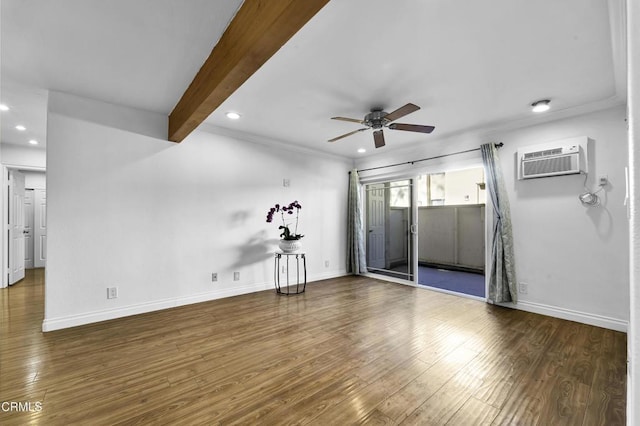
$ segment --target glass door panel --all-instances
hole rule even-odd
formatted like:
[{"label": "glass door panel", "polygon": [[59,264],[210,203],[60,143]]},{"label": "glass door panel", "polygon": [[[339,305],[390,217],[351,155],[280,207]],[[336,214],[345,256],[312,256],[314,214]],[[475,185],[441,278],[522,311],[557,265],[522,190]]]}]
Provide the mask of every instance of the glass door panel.
[{"label": "glass door panel", "polygon": [[412,213],[412,179],[372,184],[365,186],[366,198],[366,227],[367,267],[370,272],[410,281],[414,281],[413,266],[411,226],[413,222]]},{"label": "glass door panel", "polygon": [[416,219],[419,231],[417,247],[418,255],[418,264],[417,281],[419,285],[485,298],[485,279],[484,275],[485,255],[485,207],[486,189],[483,167],[473,168],[420,176],[416,178],[418,212]]}]

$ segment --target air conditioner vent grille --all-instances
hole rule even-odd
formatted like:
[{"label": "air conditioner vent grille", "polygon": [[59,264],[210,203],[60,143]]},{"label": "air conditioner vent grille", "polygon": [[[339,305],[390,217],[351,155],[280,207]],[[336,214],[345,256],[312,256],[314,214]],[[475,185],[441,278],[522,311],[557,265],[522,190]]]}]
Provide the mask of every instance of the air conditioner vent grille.
[{"label": "air conditioner vent grille", "polygon": [[555,174],[565,172],[577,172],[575,163],[572,159],[572,155],[563,156],[523,162],[523,176],[530,176]]},{"label": "air conditioner vent grille", "polygon": [[583,173],[588,173],[588,166],[587,149],[589,142],[589,137],[581,136],[546,143],[533,146],[525,146],[518,149],[517,156],[518,164],[517,171],[518,179],[526,179],[548,177]]},{"label": "air conditioner vent grille", "polygon": [[540,151],[532,152],[524,154],[524,158],[525,160],[530,159],[549,156],[562,154],[563,151],[562,148],[557,148],[553,149],[545,150]]}]

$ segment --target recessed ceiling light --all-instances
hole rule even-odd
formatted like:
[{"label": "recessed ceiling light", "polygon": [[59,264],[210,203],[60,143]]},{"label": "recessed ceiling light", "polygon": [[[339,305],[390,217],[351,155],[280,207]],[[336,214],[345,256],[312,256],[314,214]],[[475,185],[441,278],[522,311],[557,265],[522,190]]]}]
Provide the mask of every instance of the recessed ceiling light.
[{"label": "recessed ceiling light", "polygon": [[359,153],[365,153],[366,151],[366,149],[362,148],[360,148],[356,151]]},{"label": "recessed ceiling light", "polygon": [[230,119],[235,120],[239,119],[241,116],[239,113],[235,112],[227,112],[226,115],[226,117]]},{"label": "recessed ceiling light", "polygon": [[550,100],[542,100],[532,103],[532,111],[537,113],[541,112],[544,112],[550,109]]},{"label": "recessed ceiling light", "polygon": [[40,143],[36,140],[32,139],[33,140],[29,140],[29,144],[33,145],[37,145]]},{"label": "recessed ceiling light", "polygon": [[0,111],[8,111],[10,108],[5,104],[0,104]]},{"label": "recessed ceiling light", "polygon": [[22,125],[16,125],[15,128],[20,131],[25,131],[26,129],[26,127]]}]

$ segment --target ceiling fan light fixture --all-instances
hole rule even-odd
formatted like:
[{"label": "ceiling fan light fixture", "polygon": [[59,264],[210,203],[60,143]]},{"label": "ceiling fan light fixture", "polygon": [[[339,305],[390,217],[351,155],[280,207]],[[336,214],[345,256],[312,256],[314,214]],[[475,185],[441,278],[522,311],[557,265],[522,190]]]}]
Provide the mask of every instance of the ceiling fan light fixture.
[{"label": "ceiling fan light fixture", "polygon": [[385,138],[383,133],[383,129],[398,130],[423,133],[430,133],[436,128],[432,126],[401,123],[394,123],[394,121],[420,109],[420,107],[411,103],[407,104],[389,113],[385,111],[380,107],[374,107],[362,120],[344,117],[333,117],[330,119],[357,123],[366,126],[361,128],[328,140],[328,142],[334,142],[362,131],[373,129],[374,144],[377,149],[385,146]]},{"label": "ceiling fan light fixture", "polygon": [[239,113],[231,111],[230,111],[226,113],[226,117],[232,120],[236,120],[240,118],[241,116]]},{"label": "ceiling fan light fixture", "polygon": [[540,100],[535,102],[531,104],[532,108],[532,111],[538,113],[548,111],[550,108],[550,100],[546,99],[548,100]]}]

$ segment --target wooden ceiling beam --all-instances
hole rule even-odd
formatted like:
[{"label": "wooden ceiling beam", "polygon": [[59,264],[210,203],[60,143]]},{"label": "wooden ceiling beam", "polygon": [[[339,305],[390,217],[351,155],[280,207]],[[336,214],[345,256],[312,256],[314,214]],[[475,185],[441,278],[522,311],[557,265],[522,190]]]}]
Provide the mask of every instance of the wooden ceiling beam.
[{"label": "wooden ceiling beam", "polygon": [[270,58],[330,0],[245,0],[219,41],[169,116],[169,141],[181,142]]}]

